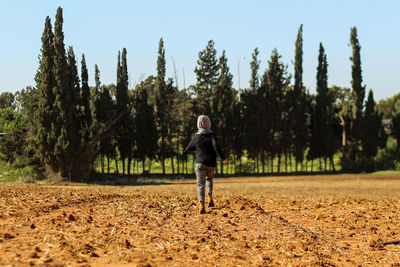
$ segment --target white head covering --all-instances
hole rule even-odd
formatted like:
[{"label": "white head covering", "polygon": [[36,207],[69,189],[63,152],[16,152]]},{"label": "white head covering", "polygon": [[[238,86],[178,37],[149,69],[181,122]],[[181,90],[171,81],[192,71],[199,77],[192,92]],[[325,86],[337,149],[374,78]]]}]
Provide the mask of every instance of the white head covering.
[{"label": "white head covering", "polygon": [[206,134],[213,133],[211,129],[211,122],[208,116],[204,115],[200,115],[198,118],[197,122],[197,126],[198,130],[197,134]]}]

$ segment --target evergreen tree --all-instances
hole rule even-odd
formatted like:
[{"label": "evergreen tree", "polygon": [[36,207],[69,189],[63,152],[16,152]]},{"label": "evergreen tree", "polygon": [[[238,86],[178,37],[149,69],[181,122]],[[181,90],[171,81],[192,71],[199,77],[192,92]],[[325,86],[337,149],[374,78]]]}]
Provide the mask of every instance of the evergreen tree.
[{"label": "evergreen tree", "polygon": [[259,52],[258,48],[255,48],[253,53],[252,56],[252,60],[250,63],[251,72],[250,87],[250,91],[255,92],[258,90],[259,86],[259,77],[258,73],[260,65],[260,61],[258,59]]},{"label": "evergreen tree", "polygon": [[[97,111],[98,109],[97,115],[97,119],[99,124],[99,128],[104,128],[111,120],[114,113],[115,115],[116,105],[112,99],[112,95],[110,92],[109,86],[102,86],[101,89],[99,101]],[[101,136],[100,140],[99,149],[99,153],[103,156],[107,156],[107,171],[109,174],[110,168],[110,159],[115,157],[115,138],[116,136],[115,131],[115,127],[110,127],[112,128],[108,130]]]},{"label": "evergreen tree", "polygon": [[174,83],[172,78],[168,78],[166,85],[166,104],[168,108],[166,110],[167,135],[166,156],[170,155],[172,174],[175,174],[175,169],[174,160],[175,152],[174,148],[175,146],[173,140],[177,138],[178,130],[178,113],[175,107],[177,107],[178,88],[173,85]]},{"label": "evergreen tree", "polygon": [[319,158],[324,158],[327,150],[328,143],[333,141],[328,139],[329,133],[329,120],[330,120],[328,112],[329,104],[328,93],[327,68],[328,66],[324,49],[320,42],[319,52],[317,72],[317,91],[315,107],[312,116],[312,127],[310,148],[308,158],[312,159]]},{"label": "evergreen tree", "polygon": [[162,165],[162,171],[165,175],[165,160],[168,156],[168,146],[167,142],[168,128],[168,120],[167,111],[170,107],[168,105],[168,99],[165,77],[166,68],[165,67],[165,52],[163,39],[161,38],[159,42],[158,56],[157,61],[157,74],[155,82],[155,95],[157,115],[157,121],[159,140],[159,151],[158,156],[161,161]]},{"label": "evergreen tree", "polygon": [[268,90],[267,95],[270,100],[268,104],[270,113],[271,133],[272,138],[271,143],[271,153],[278,156],[278,174],[280,171],[282,154],[286,152],[288,148],[288,144],[287,140],[288,136],[288,109],[287,100],[285,96],[285,92],[290,81],[290,77],[287,72],[287,66],[280,61],[280,56],[275,48],[268,63],[268,69],[265,75],[265,79],[267,84],[266,87]]},{"label": "evergreen tree", "polygon": [[303,30],[303,26],[301,23],[298,33],[295,45],[295,61],[294,65],[295,69],[294,76],[294,85],[292,94],[289,96],[292,107],[290,117],[293,139],[293,147],[294,145],[293,153],[295,157],[296,161],[295,167],[297,172],[297,166],[299,162],[303,162],[304,157],[304,153],[306,149],[308,132],[307,131],[307,101],[305,89],[303,85],[302,76],[303,72],[302,63],[303,52],[302,48],[303,44],[302,34]]},{"label": "evergreen tree", "polygon": [[[219,59],[219,76],[216,84],[214,88],[214,92],[212,96],[212,114],[214,117],[212,118],[213,124],[213,129],[219,133],[219,141],[221,145],[225,149],[226,153],[232,149],[232,147],[227,146],[232,143],[231,135],[226,133],[233,133],[233,116],[235,101],[235,93],[232,87],[232,75],[229,71],[229,68],[227,64],[227,59],[225,55],[225,51],[223,51],[222,55]],[[221,174],[223,174],[223,164],[221,160]]]},{"label": "evergreen tree", "polygon": [[392,119],[392,123],[391,132],[392,136],[396,139],[397,143],[397,147],[400,152],[400,112],[399,114],[393,115]]},{"label": "evergreen tree", "polygon": [[131,130],[132,125],[131,120],[131,109],[129,101],[128,90],[128,80],[127,59],[126,57],[127,53],[125,48],[123,48],[121,60],[122,60],[122,64],[120,60],[120,54],[118,54],[117,79],[117,89],[116,93],[117,111],[121,116],[120,120],[118,121],[116,133],[117,134],[116,139],[118,148],[123,165],[123,173],[125,173],[125,159],[129,158],[128,159],[128,169],[130,165],[129,163],[132,153],[133,139],[131,136]]},{"label": "evergreen tree", "polygon": [[55,163],[54,148],[58,136],[55,130],[55,120],[57,113],[53,106],[55,99],[54,91],[53,90],[56,85],[54,74],[54,60],[53,33],[50,18],[46,17],[44,30],[42,36],[42,45],[39,66],[35,79],[38,90],[38,97],[37,101],[38,105],[34,114],[34,121],[33,125],[36,136],[37,149],[42,161],[46,165],[52,165]]},{"label": "evergreen tree", "polygon": [[286,152],[287,148],[288,120],[287,99],[285,98],[287,87],[290,81],[290,77],[287,72],[287,66],[283,64],[280,60],[281,57],[275,48],[272,52],[271,58],[268,64],[268,69],[266,73],[266,79],[268,92],[267,93],[269,101],[270,110],[271,126],[272,133],[271,135],[273,139],[271,143],[271,147],[272,155],[278,155],[278,174],[280,171],[282,154]]},{"label": "evergreen tree", "polygon": [[208,114],[210,112],[211,108],[210,104],[212,99],[212,93],[216,84],[217,80],[219,67],[218,62],[216,56],[216,51],[214,47],[214,41],[210,40],[208,44],[204,50],[199,52],[199,57],[195,71],[197,78],[197,83],[195,88],[197,107],[196,107],[198,115],[204,114]]},{"label": "evergreen tree", "polygon": [[81,92],[80,91],[81,97],[81,109],[82,107],[81,114],[82,112],[81,125],[82,132],[81,134],[83,143],[87,143],[91,138],[93,138],[91,129],[93,121],[92,120],[92,112],[90,106],[90,89],[88,83],[88,72],[86,64],[85,56],[86,55],[82,54],[81,67],[81,77],[82,81]]},{"label": "evergreen tree", "polygon": [[73,89],[69,86],[68,75],[68,67],[64,43],[64,36],[62,28],[63,22],[62,8],[60,6],[57,11],[54,32],[54,42],[53,42],[55,54],[54,55],[54,73],[56,82],[54,108],[57,113],[55,127],[55,132],[58,137],[54,149],[54,154],[58,162],[52,166],[54,171],[62,176],[70,179],[78,177],[73,177],[73,161],[71,157],[73,157],[75,148],[77,147],[74,138],[77,134],[74,132],[81,130],[74,123],[74,109],[70,108],[77,104],[73,102]]},{"label": "evergreen tree", "polygon": [[352,56],[350,59],[352,62],[352,82],[353,96],[355,104],[355,119],[356,121],[361,119],[365,94],[365,86],[362,85],[362,75],[361,62],[360,53],[361,47],[358,40],[356,27],[352,27],[351,30],[350,42],[352,47]]},{"label": "evergreen tree", "polygon": [[98,68],[97,64],[95,64],[95,87],[91,88],[90,93],[90,107],[92,124],[91,127],[91,131],[90,136],[94,136],[94,134],[98,131],[99,127],[98,115],[100,107],[100,90],[101,86],[100,77],[100,72]]},{"label": "evergreen tree", "polygon": [[9,108],[14,110],[15,108],[15,99],[13,94],[9,92],[4,92],[0,94],[0,109],[2,109]]},{"label": "evergreen tree", "polygon": [[381,139],[386,140],[385,136],[382,136],[383,131],[382,122],[382,115],[378,114],[375,107],[375,103],[372,90],[370,90],[368,96],[365,109],[363,120],[363,128],[362,126],[363,131],[361,136],[362,150],[362,154],[364,159],[372,160],[372,158],[376,156],[379,146],[383,143]]},{"label": "evergreen tree", "polygon": [[352,56],[350,59],[352,62],[352,90],[354,102],[353,117],[353,121],[354,119],[352,130],[353,142],[355,142],[355,147],[357,147],[360,142],[362,131],[362,116],[363,106],[365,95],[365,86],[362,85],[362,74],[360,53],[361,47],[358,40],[356,27],[352,27],[351,30],[350,42],[352,47]]},{"label": "evergreen tree", "polygon": [[79,150],[81,146],[82,142],[82,134],[79,129],[82,129],[82,113],[81,106],[82,100],[80,92],[81,89],[75,55],[72,47],[70,46],[67,53],[67,63],[68,67],[67,71],[68,75],[68,93],[70,97],[69,103],[71,103],[70,110],[66,113],[68,116],[66,122],[69,129],[73,128],[74,130],[69,130],[67,134],[71,144],[70,152],[69,150],[68,154],[69,156],[74,157]]},{"label": "evergreen tree", "polygon": [[264,113],[264,115],[269,116],[264,112],[267,112],[266,97],[266,84],[264,78],[262,81],[261,88],[259,84],[259,77],[258,73],[260,64],[258,57],[259,51],[256,47],[252,55],[252,60],[250,63],[251,73],[250,86],[249,90],[245,90],[241,96],[241,100],[243,107],[244,127],[247,138],[246,139],[245,146],[250,157],[255,161],[257,161],[258,156],[264,148],[263,144],[263,140],[267,143],[267,135],[265,127],[268,121],[259,116]]},{"label": "evergreen tree", "polygon": [[346,136],[347,140],[346,144],[343,148],[342,169],[345,170],[354,169],[356,158],[359,153],[359,148],[361,144],[362,126],[363,105],[365,96],[365,86],[362,85],[362,74],[360,53],[361,47],[358,40],[356,27],[351,28],[350,41],[352,48],[352,55],[350,59],[352,63],[352,96],[354,103],[353,102],[352,114],[350,123],[349,128],[350,130]]},{"label": "evergreen tree", "polygon": [[151,160],[155,158],[155,154],[157,147],[157,130],[155,124],[154,108],[148,103],[147,91],[148,79],[138,85],[138,87],[135,93],[135,113],[134,124],[136,129],[141,129],[135,132],[136,148],[135,155],[142,163],[143,174],[145,171],[145,161],[146,157]]}]

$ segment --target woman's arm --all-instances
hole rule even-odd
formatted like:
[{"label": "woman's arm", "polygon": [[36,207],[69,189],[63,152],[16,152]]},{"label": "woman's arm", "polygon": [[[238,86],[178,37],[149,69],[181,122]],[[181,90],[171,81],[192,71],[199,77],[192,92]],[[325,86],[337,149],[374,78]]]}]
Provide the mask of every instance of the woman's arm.
[{"label": "woman's arm", "polygon": [[194,142],[195,138],[194,136],[191,141],[186,148],[187,151],[195,151],[196,149],[195,140]]},{"label": "woman's arm", "polygon": [[215,151],[222,160],[225,160],[225,157],[218,143],[217,139],[215,135],[213,135],[212,138],[212,143]]}]

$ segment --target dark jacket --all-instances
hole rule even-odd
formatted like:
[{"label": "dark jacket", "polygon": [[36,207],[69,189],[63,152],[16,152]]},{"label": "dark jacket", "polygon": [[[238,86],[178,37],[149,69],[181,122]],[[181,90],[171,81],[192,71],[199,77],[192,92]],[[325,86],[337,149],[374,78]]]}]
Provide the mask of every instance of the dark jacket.
[{"label": "dark jacket", "polygon": [[201,163],[207,166],[212,167],[216,167],[217,165],[216,158],[217,154],[222,160],[226,160],[220,148],[215,134],[211,133],[209,134],[196,134],[193,138],[185,150],[190,151],[197,151],[196,156],[196,163]]}]

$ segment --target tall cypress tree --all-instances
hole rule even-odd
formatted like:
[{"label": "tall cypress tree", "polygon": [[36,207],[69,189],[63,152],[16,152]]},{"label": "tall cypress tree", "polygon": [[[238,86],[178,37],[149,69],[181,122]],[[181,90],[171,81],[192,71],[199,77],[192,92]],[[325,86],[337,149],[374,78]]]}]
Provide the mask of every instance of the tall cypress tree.
[{"label": "tall cypress tree", "polygon": [[281,156],[287,149],[287,144],[286,140],[287,136],[287,130],[288,123],[287,119],[288,109],[287,100],[285,96],[285,91],[289,85],[290,77],[287,72],[287,66],[283,64],[280,60],[281,57],[275,48],[268,63],[268,69],[265,75],[265,79],[267,84],[266,86],[268,90],[267,94],[269,99],[270,111],[270,120],[273,140],[271,140],[271,146],[272,154],[278,156],[278,172],[280,172],[281,160]]},{"label": "tall cypress tree", "polygon": [[42,45],[39,66],[35,79],[38,90],[38,105],[34,115],[34,123],[38,153],[41,157],[42,162],[46,165],[52,166],[55,162],[54,151],[54,147],[58,136],[56,131],[55,133],[55,120],[57,113],[53,107],[55,101],[54,88],[56,85],[54,74],[54,58],[53,35],[51,21],[49,17],[46,17],[44,30],[42,36]]},{"label": "tall cypress tree", "polygon": [[372,160],[372,158],[376,156],[379,147],[381,143],[386,143],[381,141],[381,139],[385,139],[385,135],[382,136],[383,131],[382,126],[382,116],[377,112],[375,107],[375,103],[372,90],[369,91],[364,114],[362,127],[363,131],[361,136],[362,150],[362,155],[364,159]]},{"label": "tall cypress tree", "polygon": [[165,52],[163,38],[160,38],[158,51],[157,66],[157,74],[155,82],[156,113],[157,119],[157,124],[159,140],[159,151],[158,156],[161,161],[162,165],[162,171],[165,175],[165,160],[168,156],[168,146],[167,142],[168,128],[168,117],[167,110],[171,108],[168,106],[168,102],[167,86],[165,80],[165,74],[166,70],[165,63]]},{"label": "tall cypress tree", "polygon": [[68,177],[71,181],[73,174],[72,175],[73,162],[71,157],[74,153],[74,149],[76,146],[72,137],[77,135],[73,132],[81,130],[73,123],[73,116],[74,110],[70,108],[77,103],[72,103],[73,99],[72,87],[69,87],[68,76],[68,68],[64,42],[62,7],[59,7],[57,11],[54,32],[54,49],[55,53],[54,60],[54,71],[56,83],[55,94],[54,108],[58,113],[56,120],[55,130],[58,135],[58,138],[55,147],[54,152],[58,162],[54,167],[55,171],[60,173],[62,177]]},{"label": "tall cypress tree", "polygon": [[292,111],[289,118],[291,122],[290,124],[292,129],[293,141],[294,148],[293,151],[296,161],[295,168],[297,172],[298,163],[303,161],[304,157],[304,152],[306,148],[307,144],[307,99],[305,89],[303,85],[302,76],[303,72],[302,63],[303,52],[302,48],[303,44],[303,40],[302,36],[303,30],[303,25],[301,24],[299,28],[295,45],[295,61],[294,65],[295,69],[294,76],[294,85],[292,94],[289,96],[292,108]]},{"label": "tall cypress tree", "polygon": [[[233,132],[233,116],[235,101],[235,93],[232,87],[232,81],[233,75],[229,72],[229,68],[227,64],[227,59],[225,55],[225,51],[223,51],[222,55],[219,59],[219,75],[216,84],[214,88],[214,92],[212,96],[212,103],[213,127],[217,132],[221,133],[219,139],[221,146],[225,148],[226,152],[230,151],[233,148],[228,146],[232,142],[231,135],[226,133]],[[223,164],[221,160],[221,174],[223,174]]]},{"label": "tall cypress tree", "polygon": [[132,128],[131,120],[131,116],[129,99],[128,92],[128,79],[127,60],[126,56],[127,52],[125,48],[123,48],[121,60],[120,62],[120,54],[118,54],[117,79],[117,90],[116,94],[117,110],[119,114],[122,114],[122,116],[118,123],[116,132],[117,136],[116,138],[119,152],[122,160],[123,166],[123,174],[125,171],[125,160],[126,158],[130,159],[132,150],[132,144],[133,140],[130,134],[131,126]]},{"label": "tall cypress tree", "polygon": [[267,105],[264,105],[265,95],[260,91],[264,92],[265,84],[263,81],[260,87],[259,71],[260,63],[258,59],[259,52],[256,47],[252,55],[252,60],[250,63],[251,73],[251,77],[249,83],[249,89],[243,92],[240,99],[242,103],[243,107],[244,127],[245,135],[247,136],[245,146],[250,158],[256,160],[257,156],[263,148],[262,145],[262,141],[266,137],[264,129],[265,123],[259,115],[265,111],[264,108]]},{"label": "tall cypress tree", "polygon": [[250,62],[251,74],[251,78],[249,83],[250,87],[250,91],[256,92],[258,90],[259,86],[259,77],[258,73],[260,65],[260,61],[258,59],[259,52],[258,48],[255,48],[253,53],[252,56],[252,61]]},{"label": "tall cypress tree", "polygon": [[352,56],[350,59],[352,62],[352,90],[354,102],[353,119],[354,119],[353,126],[353,131],[352,136],[355,143],[355,147],[357,147],[359,143],[361,138],[362,126],[362,116],[363,106],[365,95],[365,86],[362,85],[362,74],[360,53],[361,47],[358,40],[356,26],[351,29],[350,41],[352,48]]},{"label": "tall cypress tree", "polygon": [[351,30],[350,42],[352,47],[352,56],[350,59],[352,62],[352,82],[353,96],[355,103],[355,119],[357,120],[361,118],[361,112],[362,112],[365,95],[365,86],[362,85],[362,75],[361,62],[360,53],[361,47],[358,40],[357,33],[357,27],[353,27]]},{"label": "tall cypress tree", "polygon": [[136,157],[142,162],[143,174],[145,171],[145,163],[146,157],[150,159],[154,159],[157,146],[157,129],[155,123],[154,109],[148,102],[147,86],[152,86],[147,79],[139,85],[135,93],[135,115],[133,123],[134,123],[136,129],[141,129],[136,131],[135,132],[136,149],[135,153]]},{"label": "tall cypress tree", "polygon": [[[106,86],[102,86],[99,99],[98,108],[97,119],[100,127],[104,127],[111,120],[112,116],[115,112],[116,106],[112,98],[109,88]],[[100,151],[99,151],[101,155],[107,156],[107,160],[108,172],[109,174],[110,168],[110,158],[115,157],[115,144],[114,146],[116,136],[115,131],[115,127],[113,127],[107,131],[101,136],[100,141]]]},{"label": "tall cypress tree", "polygon": [[73,128],[74,130],[68,132],[68,138],[71,144],[71,149],[68,153],[71,157],[75,157],[75,155],[78,151],[82,143],[82,138],[80,130],[82,127],[81,121],[82,117],[81,104],[82,103],[80,91],[80,83],[76,61],[75,55],[72,47],[70,46],[67,53],[68,77],[68,91],[71,99],[70,100],[71,105],[69,111],[67,112],[68,116],[68,120],[66,120],[69,129]]},{"label": "tall cypress tree", "polygon": [[323,158],[327,150],[327,142],[333,141],[328,139],[329,125],[329,117],[327,113],[328,103],[328,95],[327,72],[327,64],[326,55],[322,43],[320,43],[319,50],[317,73],[317,86],[316,91],[317,91],[315,107],[312,116],[312,127],[310,148],[308,157],[311,159],[319,158]]},{"label": "tall cypress tree", "polygon": [[199,57],[195,71],[197,78],[197,83],[195,87],[195,91],[197,100],[197,109],[198,115],[203,114],[207,114],[211,109],[211,105],[212,93],[217,81],[219,67],[216,55],[216,51],[214,47],[214,41],[210,40],[204,50],[199,52]]},{"label": "tall cypress tree", "polygon": [[90,101],[91,120],[92,122],[91,127],[90,136],[94,136],[98,130],[99,128],[99,119],[98,115],[100,107],[100,89],[101,85],[100,78],[100,72],[98,68],[97,64],[95,64],[95,87],[91,88],[90,93]]},{"label": "tall cypress tree", "polygon": [[90,139],[92,123],[92,112],[90,108],[90,89],[88,83],[88,72],[86,64],[85,56],[86,55],[82,54],[81,67],[81,77],[82,81],[81,92],[80,91],[81,97],[81,109],[82,107],[81,114],[82,112],[81,124],[82,134],[81,132],[82,137],[82,141],[83,143],[87,143]]}]

